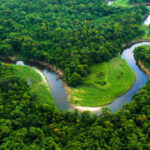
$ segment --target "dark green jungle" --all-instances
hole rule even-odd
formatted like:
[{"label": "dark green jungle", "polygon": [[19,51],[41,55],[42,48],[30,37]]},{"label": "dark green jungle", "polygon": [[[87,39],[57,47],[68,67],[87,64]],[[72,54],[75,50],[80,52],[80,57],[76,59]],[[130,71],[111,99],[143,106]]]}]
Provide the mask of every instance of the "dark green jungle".
[{"label": "dark green jungle", "polygon": [[[74,87],[82,84],[83,80],[90,72],[90,66],[97,63],[105,62],[118,55],[125,45],[144,34],[144,31],[139,28],[146,16],[148,16],[148,10],[146,6],[141,4],[129,8],[108,6],[107,2],[103,0],[10,0],[12,1],[0,0],[0,56],[1,60],[8,57],[21,57],[27,61],[31,60],[37,62],[44,62],[54,65],[64,71],[64,80],[69,85]],[[109,109],[104,108],[101,115],[90,114],[90,112],[84,112],[79,115],[77,111],[71,112],[61,112],[53,103],[47,104],[37,103],[36,98],[36,94],[32,92],[31,88],[25,80],[16,74],[15,70],[11,65],[7,65],[0,62],[0,150],[150,150],[150,81],[133,97],[133,101],[130,104],[126,103],[122,109],[112,114]],[[135,52],[136,57],[145,63],[150,65],[150,48],[141,53]],[[143,47],[138,49],[144,49]]]}]

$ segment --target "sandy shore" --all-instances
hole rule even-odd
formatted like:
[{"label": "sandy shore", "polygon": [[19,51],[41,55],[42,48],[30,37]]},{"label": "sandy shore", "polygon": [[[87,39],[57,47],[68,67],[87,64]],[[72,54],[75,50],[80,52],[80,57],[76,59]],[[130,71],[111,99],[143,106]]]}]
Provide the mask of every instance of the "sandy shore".
[{"label": "sandy shore", "polygon": [[46,78],[41,71],[35,68],[35,70],[39,75],[40,73],[40,77],[41,76],[44,83],[48,83],[47,82]]},{"label": "sandy shore", "polygon": [[72,105],[73,108],[78,110],[79,112],[88,111],[92,112],[93,113],[97,112],[101,112],[101,111],[103,107],[89,107],[77,106],[73,104]]},{"label": "sandy shore", "polygon": [[[58,76],[58,78],[59,78],[63,79],[64,77],[64,75],[63,71],[57,68],[56,67],[55,65],[51,65],[47,63],[37,61],[35,62],[32,60],[28,61],[30,62],[34,62],[32,63],[38,64],[45,67],[50,70],[54,71]],[[90,107],[78,106],[74,104],[70,103],[74,109],[76,109],[80,112],[86,111],[95,112],[101,112],[102,108],[106,106],[100,107]],[[140,39],[129,43],[125,45],[124,46],[123,50],[127,47],[129,47],[134,44],[136,43],[143,42],[150,42],[150,40],[149,39],[145,40],[144,39]],[[141,61],[138,61],[138,63],[140,67],[149,77],[150,80],[150,71],[145,67]],[[68,101],[70,102],[69,100],[71,96],[69,91],[70,87],[66,84],[68,83],[63,82],[65,90],[68,96]],[[36,71],[40,74],[45,84],[47,81],[44,75],[37,69]],[[13,59],[9,57],[9,60],[13,61]]]}]

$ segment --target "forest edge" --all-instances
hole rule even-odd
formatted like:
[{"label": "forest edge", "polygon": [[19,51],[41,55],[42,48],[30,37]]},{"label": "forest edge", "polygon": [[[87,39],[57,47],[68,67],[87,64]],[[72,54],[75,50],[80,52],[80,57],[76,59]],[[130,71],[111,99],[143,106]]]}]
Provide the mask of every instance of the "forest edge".
[{"label": "forest edge", "polygon": [[[34,61],[31,59],[26,63],[30,63],[38,65],[36,66],[44,67],[51,71],[55,72],[57,74],[57,78],[64,79],[64,74],[62,70],[58,68],[54,65],[49,64],[44,62],[36,61]],[[73,107],[74,108],[81,112],[86,111],[94,112],[99,111],[101,111],[103,107],[107,107],[105,106],[100,107],[96,107],[80,106],[76,105],[71,103],[71,104]],[[130,42],[124,45],[123,49],[119,52],[122,53],[124,50],[125,49],[132,46],[134,44],[142,42],[150,42],[150,40],[148,39],[140,39],[136,40],[132,42]],[[140,60],[136,60],[139,66],[149,77],[150,80],[150,72],[144,65]],[[8,61],[12,63],[16,62],[18,60],[17,57],[13,57],[9,56],[10,57],[1,57],[1,60],[5,62],[6,61]],[[63,83],[68,99],[66,99],[70,102],[69,100],[71,96],[71,95],[69,91],[70,88],[64,80],[63,79]]]}]

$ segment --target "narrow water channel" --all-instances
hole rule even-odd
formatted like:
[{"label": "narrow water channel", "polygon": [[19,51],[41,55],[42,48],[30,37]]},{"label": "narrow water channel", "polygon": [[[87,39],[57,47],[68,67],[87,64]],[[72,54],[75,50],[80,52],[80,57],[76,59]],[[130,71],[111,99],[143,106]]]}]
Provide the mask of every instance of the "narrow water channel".
[{"label": "narrow water channel", "polygon": [[118,110],[127,102],[131,102],[132,100],[133,95],[135,95],[138,91],[139,90],[145,85],[148,80],[148,76],[141,70],[137,64],[135,59],[134,54],[133,52],[136,47],[144,45],[150,45],[150,42],[143,42],[135,44],[134,44],[129,48],[125,49],[122,54],[121,57],[126,60],[129,65],[135,73],[136,77],[136,78],[135,82],[129,91],[123,95],[116,99],[110,104],[108,106],[112,111],[113,112],[117,111]]},{"label": "narrow water channel", "polygon": [[[136,62],[133,51],[136,47],[144,45],[150,45],[150,42],[142,42],[140,43],[134,44],[129,48],[125,49],[122,54],[121,57],[126,60],[129,65],[135,73],[136,75],[136,80],[135,82],[129,91],[123,95],[117,98],[110,104],[107,107],[111,109],[112,112],[114,112],[122,108],[123,105],[127,102],[131,102],[132,100],[133,95],[135,95],[138,91],[140,89],[145,85],[148,80],[148,76],[140,69]],[[68,110],[73,110],[74,108],[74,106],[67,100],[67,96],[63,83],[57,76],[54,72],[52,72],[45,68],[37,66],[38,65],[25,63],[22,61],[18,61],[14,64],[19,65],[25,65],[39,69],[43,72],[47,79],[49,84],[52,95],[59,109],[63,111]],[[98,114],[102,112],[98,110],[94,112]]]},{"label": "narrow water channel", "polygon": [[23,61],[18,61],[14,64],[19,65],[24,65],[36,68],[40,70],[46,77],[48,81],[49,87],[50,85],[50,90],[57,106],[59,109],[63,111],[68,110],[73,110],[72,106],[67,100],[67,95],[62,81],[57,77],[56,73],[53,72],[45,68],[32,63],[27,63]]}]

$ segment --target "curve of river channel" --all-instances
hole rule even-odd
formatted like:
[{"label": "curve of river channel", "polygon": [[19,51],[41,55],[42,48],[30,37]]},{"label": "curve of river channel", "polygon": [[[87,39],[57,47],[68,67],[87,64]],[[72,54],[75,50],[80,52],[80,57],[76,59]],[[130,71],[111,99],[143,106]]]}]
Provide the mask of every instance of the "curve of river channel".
[{"label": "curve of river channel", "polygon": [[[144,45],[150,45],[150,42],[142,42],[134,44],[129,48],[125,49],[121,55],[122,58],[126,60],[129,65],[135,73],[136,74],[136,78],[135,82],[129,91],[123,95],[115,99],[111,104],[107,105],[107,107],[111,109],[112,112],[114,112],[122,108],[123,105],[127,102],[131,102],[132,100],[133,95],[135,95],[139,89],[140,89],[145,85],[148,80],[148,76],[140,69],[136,62],[133,51],[136,47]],[[63,111],[70,110],[75,110],[74,105],[73,105],[67,100],[67,96],[63,83],[60,79],[58,79],[56,74],[55,73],[50,71],[45,68],[40,67],[35,65],[35,64],[24,63],[23,61],[18,61],[14,64],[19,65],[26,65],[32,67],[38,68],[39,69],[43,72],[47,79],[49,84],[52,95],[59,109]],[[100,112],[102,111],[98,110],[93,113],[99,114],[102,113]]]}]

